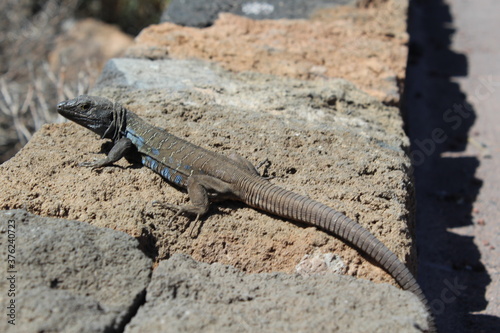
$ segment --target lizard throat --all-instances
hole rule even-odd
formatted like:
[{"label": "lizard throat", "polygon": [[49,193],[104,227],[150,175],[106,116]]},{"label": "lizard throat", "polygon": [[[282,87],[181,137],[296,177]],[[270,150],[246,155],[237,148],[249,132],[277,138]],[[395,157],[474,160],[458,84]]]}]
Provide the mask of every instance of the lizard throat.
[{"label": "lizard throat", "polygon": [[[113,119],[110,125],[103,134],[101,138],[109,138],[115,141],[119,139],[125,128],[126,124],[126,111],[123,107],[113,105]],[[112,131],[112,136],[110,135]]]}]

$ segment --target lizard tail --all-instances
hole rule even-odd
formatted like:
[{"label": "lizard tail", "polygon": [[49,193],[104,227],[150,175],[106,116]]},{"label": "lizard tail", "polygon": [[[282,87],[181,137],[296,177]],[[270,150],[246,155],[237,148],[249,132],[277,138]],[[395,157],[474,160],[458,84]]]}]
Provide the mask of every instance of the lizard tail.
[{"label": "lizard tail", "polygon": [[245,190],[245,202],[249,205],[276,215],[312,225],[318,227],[351,244],[375,260],[382,268],[388,272],[403,289],[413,292],[428,310],[429,316],[429,330],[434,333],[435,329],[434,320],[426,298],[417,281],[406,265],[401,262],[397,256],[372,234],[358,223],[339,212],[323,204],[302,195],[289,191],[265,181],[253,181],[242,185]]}]

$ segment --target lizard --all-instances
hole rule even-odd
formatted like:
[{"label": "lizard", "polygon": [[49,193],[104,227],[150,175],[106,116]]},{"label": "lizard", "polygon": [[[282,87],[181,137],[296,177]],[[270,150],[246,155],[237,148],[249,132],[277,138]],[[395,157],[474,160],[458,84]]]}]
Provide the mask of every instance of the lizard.
[{"label": "lizard", "polygon": [[149,124],[137,115],[120,104],[101,97],[82,95],[76,98],[60,102],[57,106],[58,113],[70,120],[94,132],[104,139],[112,140],[113,146],[105,158],[91,162],[84,162],[79,165],[95,168],[99,168],[111,165],[124,157],[130,162],[138,162],[162,176],[168,182],[187,191],[190,202],[186,205],[176,205],[165,203],[165,207],[175,211],[174,218],[181,214],[194,214],[197,219],[208,212],[211,201],[217,198],[238,200],[254,208],[282,217],[314,226],[334,235],[352,245],[366,254],[391,275],[402,288],[415,294],[429,312],[429,331],[434,331],[434,320],[425,296],[416,279],[403,262],[377,238],[357,222],[330,207],[303,195],[298,194],[278,186],[259,174],[251,162],[238,155],[227,156],[208,150],[177,137],[162,129]]}]

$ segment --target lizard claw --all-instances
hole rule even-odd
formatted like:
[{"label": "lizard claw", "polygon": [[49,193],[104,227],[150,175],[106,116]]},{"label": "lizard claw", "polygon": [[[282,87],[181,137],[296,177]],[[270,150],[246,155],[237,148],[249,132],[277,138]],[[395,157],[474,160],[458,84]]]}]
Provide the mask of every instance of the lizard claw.
[{"label": "lizard claw", "polygon": [[[270,180],[275,178],[275,176],[264,176],[264,175],[266,172],[268,167],[271,165],[271,161],[267,158],[266,158],[258,164],[255,168],[255,169],[260,176],[264,179],[266,180]],[[262,173],[262,174],[258,172],[259,169],[265,165],[265,167]]]},{"label": "lizard claw", "polygon": [[84,162],[78,163],[78,166],[81,167],[92,167],[94,165],[95,161],[93,162]]},{"label": "lizard claw", "polygon": [[259,169],[266,164],[270,164],[270,162],[268,158],[265,158],[263,161],[259,162],[259,164],[254,168],[258,170]]},{"label": "lizard claw", "polygon": [[[184,212],[184,210],[182,206],[171,204],[166,203],[158,201],[153,201],[152,204],[153,206],[157,206],[174,211],[176,213],[172,217],[168,222],[168,226],[170,227],[173,223],[176,218]],[[197,218],[198,220],[198,215]]]},{"label": "lizard claw", "polygon": [[[166,203],[158,201],[153,201],[152,204],[154,206],[160,206],[160,207],[175,211],[175,214],[170,219],[167,224],[169,228],[171,227],[175,219],[180,215],[184,213],[190,213],[189,209],[186,208],[186,206],[182,206],[171,204]],[[193,229],[192,227],[190,234],[189,232],[191,238],[195,238],[198,233],[199,235],[201,224],[199,228],[198,226],[198,232],[195,234],[194,232],[195,230],[195,226],[199,224],[196,222],[198,222],[201,215],[199,214],[195,214],[196,218],[192,221],[193,225]]]},{"label": "lizard claw", "polygon": [[167,225],[168,225],[169,228],[172,225],[173,221],[180,213],[180,211],[179,206],[175,205],[167,204],[163,202],[157,201],[153,201],[151,205],[176,211],[176,214],[169,220]]},{"label": "lizard claw", "polygon": [[93,170],[98,169],[96,168],[100,168],[103,166],[102,161],[103,160],[93,160],[95,161],[82,162],[77,165],[80,167],[89,167]]},{"label": "lizard claw", "polygon": [[[175,211],[174,217],[173,215],[167,223],[167,226],[170,228],[174,222],[175,219],[180,215],[184,213],[193,213],[185,206],[174,205],[154,200],[152,203],[153,206],[158,206],[171,210]],[[192,221],[189,224],[193,223],[193,226],[190,231],[189,234],[191,238],[196,238],[196,237],[200,232],[201,224],[197,223],[200,219],[201,214],[194,213],[197,217]],[[195,226],[196,226],[199,225],[198,230],[199,231],[195,232]]]}]

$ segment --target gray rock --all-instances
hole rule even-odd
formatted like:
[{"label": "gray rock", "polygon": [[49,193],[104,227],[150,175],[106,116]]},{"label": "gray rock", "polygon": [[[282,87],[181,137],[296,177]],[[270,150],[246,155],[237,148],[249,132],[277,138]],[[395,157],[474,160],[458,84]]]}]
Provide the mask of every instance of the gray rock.
[{"label": "gray rock", "polygon": [[152,281],[147,290],[146,302],[125,329],[125,333],[148,332],[360,332],[421,332],[417,327],[426,325],[425,312],[420,306],[415,296],[388,285],[379,285],[376,289],[370,282],[349,277],[331,274],[306,278],[279,273],[269,274],[246,274],[226,265],[198,263],[186,255],[174,255],[171,259],[161,262],[154,272]]},{"label": "gray rock", "polygon": [[[4,319],[0,321],[0,332],[110,332],[120,330],[143,301],[145,289],[150,279],[151,269],[151,261],[138,248],[138,242],[127,234],[109,229],[93,227],[85,223],[60,219],[39,217],[20,210],[0,211],[0,252],[2,258],[7,258],[8,251],[13,261],[10,267],[4,264],[0,265],[0,299],[2,306],[15,301],[15,327]],[[7,281],[6,276],[13,277],[12,281]],[[13,290],[9,296],[7,290]]]},{"label": "gray rock", "polygon": [[172,0],[169,5],[162,15],[161,22],[171,22],[179,25],[203,28],[212,25],[217,18],[220,12],[228,12],[254,19],[293,19],[308,18],[312,12],[321,8],[357,3],[357,0],[289,0],[285,1],[279,0],[252,1],[246,0],[237,0],[233,1],[223,0],[208,1],[202,0]]},{"label": "gray rock", "polygon": [[206,62],[194,60],[155,60],[116,58],[108,61],[94,88],[94,91],[111,87],[122,87],[137,90],[163,89],[167,92],[188,91],[200,86],[227,86],[231,84],[231,78],[225,72]]}]

